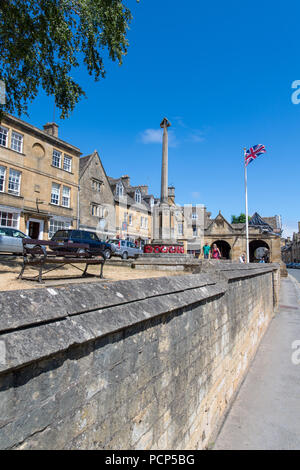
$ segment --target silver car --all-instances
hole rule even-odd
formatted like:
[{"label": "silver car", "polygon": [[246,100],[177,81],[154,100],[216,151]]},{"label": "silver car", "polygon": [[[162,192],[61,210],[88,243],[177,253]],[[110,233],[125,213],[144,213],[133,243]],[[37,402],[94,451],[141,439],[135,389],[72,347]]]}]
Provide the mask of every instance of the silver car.
[{"label": "silver car", "polygon": [[23,248],[22,239],[27,238],[31,238],[19,230],[13,228],[5,227],[0,227],[0,252],[12,253],[23,254]]},{"label": "silver car", "polygon": [[135,258],[139,255],[143,253],[143,251],[141,248],[137,248],[134,243],[126,240],[112,239],[107,242],[115,246],[115,250],[113,254],[113,256],[119,256],[123,259],[131,258]]}]

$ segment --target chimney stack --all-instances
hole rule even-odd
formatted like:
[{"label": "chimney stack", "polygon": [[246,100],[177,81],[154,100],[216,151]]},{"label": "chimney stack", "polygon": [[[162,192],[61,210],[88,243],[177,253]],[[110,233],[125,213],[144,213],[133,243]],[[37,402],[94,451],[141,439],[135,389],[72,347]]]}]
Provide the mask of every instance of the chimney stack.
[{"label": "chimney stack", "polygon": [[46,123],[43,127],[45,132],[49,135],[56,137],[58,137],[58,125],[56,123],[52,122],[48,123]]},{"label": "chimney stack", "polygon": [[126,187],[130,186],[130,177],[128,175],[124,175],[122,176],[121,177],[121,178],[125,186],[128,186]]}]

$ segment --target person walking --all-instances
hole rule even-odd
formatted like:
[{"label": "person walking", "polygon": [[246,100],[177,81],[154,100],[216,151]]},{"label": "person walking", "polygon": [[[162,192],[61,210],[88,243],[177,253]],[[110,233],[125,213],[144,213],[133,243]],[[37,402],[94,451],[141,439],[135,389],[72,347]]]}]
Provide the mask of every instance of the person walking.
[{"label": "person walking", "polygon": [[215,259],[219,259],[221,258],[221,254],[219,249],[216,244],[213,244],[212,247],[212,258]]},{"label": "person walking", "polygon": [[203,251],[204,259],[208,259],[209,257],[210,252],[211,248],[207,242],[206,242],[204,246],[203,247]]}]

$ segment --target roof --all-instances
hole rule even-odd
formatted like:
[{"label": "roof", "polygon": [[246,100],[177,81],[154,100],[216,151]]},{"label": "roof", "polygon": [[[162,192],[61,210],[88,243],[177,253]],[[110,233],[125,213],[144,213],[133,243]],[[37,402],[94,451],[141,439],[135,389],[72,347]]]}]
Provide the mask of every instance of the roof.
[{"label": "roof", "polygon": [[[124,189],[124,199],[127,198],[127,205],[131,206],[136,205],[134,206],[139,206],[143,209],[149,211],[151,210],[150,199],[155,196],[149,194],[145,194],[144,185],[133,186],[127,183],[127,185],[121,177],[117,178],[107,177],[114,195],[115,202],[120,202],[120,197],[115,194],[117,183],[121,183]],[[136,203],[134,195],[137,190],[140,190],[141,194],[141,204]]]},{"label": "roof", "polygon": [[80,174],[82,174],[88,165],[88,164],[90,160],[93,155],[93,154],[79,158],[79,168]]},{"label": "roof", "polygon": [[251,218],[249,222],[249,226],[253,226],[258,227],[265,231],[272,232],[273,232],[273,227],[266,222],[256,211],[253,216]]},{"label": "roof", "polygon": [[14,116],[6,112],[3,118],[3,122],[7,122],[7,123],[15,126],[19,126],[26,132],[33,134],[38,138],[44,139],[48,141],[52,144],[56,146],[60,146],[64,148],[68,151],[74,152],[77,156],[81,156],[81,152],[79,148],[57,137],[47,133],[45,130],[42,130],[33,125]]}]

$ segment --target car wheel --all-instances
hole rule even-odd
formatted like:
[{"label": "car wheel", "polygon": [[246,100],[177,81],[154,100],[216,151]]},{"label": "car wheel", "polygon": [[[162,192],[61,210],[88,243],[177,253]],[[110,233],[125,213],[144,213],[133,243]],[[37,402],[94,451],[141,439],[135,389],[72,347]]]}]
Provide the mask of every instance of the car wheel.
[{"label": "car wheel", "polygon": [[122,255],[122,259],[127,259],[128,257],[128,253],[126,252],[125,251]]},{"label": "car wheel", "polygon": [[108,249],[107,248],[104,252],[105,259],[110,259],[111,255],[111,251]]}]

